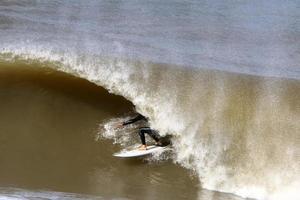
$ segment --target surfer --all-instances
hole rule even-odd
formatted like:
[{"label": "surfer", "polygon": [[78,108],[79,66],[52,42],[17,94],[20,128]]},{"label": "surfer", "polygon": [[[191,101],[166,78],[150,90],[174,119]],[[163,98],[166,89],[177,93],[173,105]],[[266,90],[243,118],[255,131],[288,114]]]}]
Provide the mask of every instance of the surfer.
[{"label": "surfer", "polygon": [[[146,126],[145,127],[141,127],[139,131],[139,134],[142,144],[139,148],[139,150],[146,150],[147,148],[145,137],[145,133],[146,133],[155,140],[157,146],[165,146],[169,144],[169,139],[166,139],[166,137],[161,137],[157,131],[150,128],[151,127]],[[121,128],[127,125],[134,123],[138,121],[143,121],[148,122],[148,119],[142,115],[140,114],[137,115],[137,116],[126,121],[118,125],[118,128]]]}]

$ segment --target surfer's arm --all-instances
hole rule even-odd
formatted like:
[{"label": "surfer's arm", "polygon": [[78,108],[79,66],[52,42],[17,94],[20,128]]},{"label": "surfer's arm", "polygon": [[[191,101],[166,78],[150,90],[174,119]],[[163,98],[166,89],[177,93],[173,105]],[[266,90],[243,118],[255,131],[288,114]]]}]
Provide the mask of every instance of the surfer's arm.
[{"label": "surfer's arm", "polygon": [[142,120],[146,120],[146,118],[142,115],[140,114],[134,118],[128,120],[122,123],[122,126],[125,126],[136,122]]}]

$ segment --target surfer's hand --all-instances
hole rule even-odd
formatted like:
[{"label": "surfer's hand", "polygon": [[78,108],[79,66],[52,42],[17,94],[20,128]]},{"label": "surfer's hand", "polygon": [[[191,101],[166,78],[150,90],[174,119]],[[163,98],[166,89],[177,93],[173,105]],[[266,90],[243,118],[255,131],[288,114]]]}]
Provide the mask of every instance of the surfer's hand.
[{"label": "surfer's hand", "polygon": [[116,128],[123,128],[123,123],[118,123],[116,126]]}]

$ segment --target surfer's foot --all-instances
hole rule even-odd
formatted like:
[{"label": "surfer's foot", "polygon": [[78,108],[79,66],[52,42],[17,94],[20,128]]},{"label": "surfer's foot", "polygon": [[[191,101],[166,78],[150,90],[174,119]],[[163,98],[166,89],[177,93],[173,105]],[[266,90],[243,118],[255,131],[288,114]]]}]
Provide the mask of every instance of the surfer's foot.
[{"label": "surfer's foot", "polygon": [[142,145],[137,149],[142,150],[147,150],[147,146],[146,145]]}]

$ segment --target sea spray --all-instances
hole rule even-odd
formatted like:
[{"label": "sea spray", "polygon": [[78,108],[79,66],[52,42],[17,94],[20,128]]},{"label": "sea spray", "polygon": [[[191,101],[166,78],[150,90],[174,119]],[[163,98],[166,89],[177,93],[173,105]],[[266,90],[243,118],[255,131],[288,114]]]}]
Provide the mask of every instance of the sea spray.
[{"label": "sea spray", "polygon": [[124,146],[130,146],[134,144],[135,144],[136,140],[136,138],[135,140],[137,134],[135,130],[136,130],[136,126],[132,125],[127,126],[129,127],[123,128],[118,128],[116,127],[118,124],[123,122],[127,118],[115,118],[106,122],[99,124],[99,127],[97,137],[96,135],[96,140],[105,139],[111,139],[113,142],[113,144],[118,144]]}]

